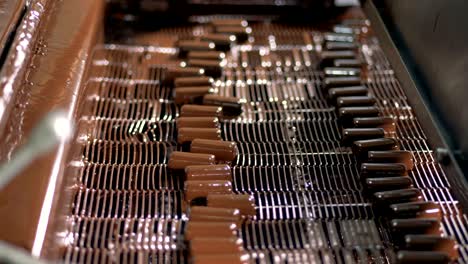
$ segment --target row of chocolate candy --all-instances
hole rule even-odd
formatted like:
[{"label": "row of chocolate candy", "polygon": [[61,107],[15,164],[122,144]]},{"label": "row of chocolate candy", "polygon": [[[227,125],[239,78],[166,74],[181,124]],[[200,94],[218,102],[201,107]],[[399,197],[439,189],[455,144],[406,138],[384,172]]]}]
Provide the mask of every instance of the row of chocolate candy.
[{"label": "row of chocolate candy", "polygon": [[[321,66],[325,74],[324,85],[330,102],[335,105],[342,128],[342,144],[351,147],[361,165],[360,172],[361,178],[371,198],[382,212],[390,214],[394,240],[399,250],[396,257],[397,263],[419,263],[425,261],[432,263],[447,263],[458,258],[457,246],[453,239],[441,236],[440,224],[441,216],[439,205],[433,202],[425,201],[421,190],[414,188],[413,183],[408,174],[414,167],[412,152],[400,149],[396,138],[396,128],[395,119],[390,116],[382,116],[379,108],[375,106],[377,100],[370,94],[368,89],[362,82],[366,70],[357,56],[354,30],[350,28],[347,32],[329,33],[324,35],[325,42],[323,46],[326,50],[321,53]],[[346,27],[340,26],[336,28],[344,29]]]},{"label": "row of chocolate candy", "polygon": [[242,106],[240,100],[236,98],[219,96],[214,85],[214,79],[219,77],[225,64],[225,51],[229,50],[232,42],[245,37],[237,27],[247,28],[246,22],[242,20],[230,20],[226,21],[213,21],[214,33],[208,33],[197,39],[179,41],[180,56],[188,59],[181,64],[182,68],[189,68],[200,69],[203,74],[185,75],[174,79],[174,102],[181,107],[177,123],[178,132],[177,139],[182,151],[176,151],[171,154],[168,166],[176,175],[178,170],[184,179],[184,195],[187,206],[187,213],[189,220],[185,229],[185,239],[189,246],[192,263],[245,263],[248,259],[248,255],[244,253],[242,240],[238,236],[238,230],[243,219],[255,216],[255,201],[251,195],[237,195],[232,192],[232,170],[229,164],[237,158],[238,151],[236,143],[222,140],[220,126],[220,119],[226,119],[238,116],[242,113]]}]

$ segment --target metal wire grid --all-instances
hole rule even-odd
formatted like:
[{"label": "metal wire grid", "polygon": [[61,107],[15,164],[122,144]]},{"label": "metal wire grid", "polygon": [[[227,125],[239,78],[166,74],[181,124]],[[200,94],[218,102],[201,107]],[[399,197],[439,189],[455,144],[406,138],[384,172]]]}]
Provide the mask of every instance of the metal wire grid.
[{"label": "metal wire grid", "polygon": [[[310,69],[290,69],[289,65],[302,66],[286,58],[282,61],[283,70],[273,71],[258,67],[251,71],[250,66],[238,69],[228,68],[217,85],[221,94],[246,98],[251,103],[246,105],[242,116],[237,120],[222,122],[223,138],[238,141],[240,154],[233,167],[233,183],[235,191],[241,193],[253,193],[258,204],[257,220],[244,224],[241,233],[247,248],[256,262],[289,261],[353,262],[367,260],[386,263],[391,253],[384,249],[369,249],[369,247],[388,243],[388,235],[380,222],[374,222],[374,213],[371,205],[362,195],[355,162],[349,151],[339,146],[339,129],[334,111],[328,104],[320,88],[322,75]],[[95,94],[90,101],[94,111],[88,135],[95,140],[85,146],[82,185],[76,195],[73,219],[95,226],[99,223],[138,221],[128,225],[144,226],[167,221],[178,221],[184,217],[181,196],[181,183],[166,171],[167,154],[176,146],[170,143],[148,141],[171,141],[177,109],[170,100],[169,91],[160,87],[158,81],[163,75],[163,67],[152,67],[148,74],[141,65],[142,58],[157,56],[141,55],[139,49],[131,48],[125,52],[119,51],[119,63],[113,65],[113,55],[105,59],[110,63],[95,63],[99,69],[87,84]],[[436,163],[401,88],[390,70],[371,70],[381,63],[377,60],[370,69],[367,85],[378,99],[378,105],[388,114],[397,117],[397,136],[403,148],[414,150],[416,168],[411,174],[416,186],[422,188],[426,198],[440,202],[445,213],[444,230],[462,242],[460,252],[466,256],[466,216],[459,213],[442,170]],[[89,227],[69,231],[80,241],[94,241],[69,245],[64,258],[71,262],[82,262],[99,257],[109,261],[121,261],[131,263],[135,261],[184,262],[184,253],[173,248],[170,242],[150,250],[146,247],[126,249],[99,240],[99,234]],[[359,229],[351,226],[332,229],[335,237],[327,233],[325,247],[320,249],[316,246],[306,247],[305,241],[325,241],[318,231],[306,238],[301,224],[306,219],[356,219],[351,221],[367,221],[366,226],[376,226],[381,232],[367,246],[346,244],[343,231]],[[156,123],[157,136],[143,140],[131,132],[147,128]],[[144,232],[135,229],[126,236],[119,234],[115,237],[130,245],[134,236],[148,239]],[[382,55],[375,45],[370,48],[374,53],[370,55],[363,50],[363,56],[367,59]],[[157,233],[157,239],[172,235]],[[248,63],[256,61],[241,54]],[[114,53],[114,48],[108,45],[109,53]],[[127,63],[137,61],[137,67]],[[138,142],[127,143],[135,137]],[[267,229],[263,221],[270,221]],[[282,230],[284,225],[293,227]],[[281,237],[284,233],[292,237]]]}]

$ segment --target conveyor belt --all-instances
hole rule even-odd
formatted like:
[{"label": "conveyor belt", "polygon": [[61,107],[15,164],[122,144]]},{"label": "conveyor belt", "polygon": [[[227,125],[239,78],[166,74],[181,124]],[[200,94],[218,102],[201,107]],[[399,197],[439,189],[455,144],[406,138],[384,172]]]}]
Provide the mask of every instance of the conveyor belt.
[{"label": "conveyor belt", "polygon": [[[252,40],[250,44],[234,46],[228,54],[227,65],[215,83],[220,95],[235,96],[246,100],[242,115],[235,119],[221,120],[222,139],[238,142],[239,154],[232,164],[233,192],[251,194],[255,197],[257,217],[243,221],[239,233],[246,251],[254,263],[390,263],[396,255],[388,218],[375,208],[365,193],[359,177],[359,165],[350,148],[341,144],[341,129],[334,106],[330,104],[322,88],[324,75],[318,66],[324,32],[313,28],[262,23],[252,25]],[[83,146],[83,166],[68,222],[68,243],[63,257],[66,263],[89,263],[93,261],[128,263],[147,262],[176,263],[189,261],[183,235],[187,219],[183,196],[183,179],[175,176],[167,167],[170,152],[182,149],[177,142],[176,120],[180,109],[173,101],[171,88],[162,83],[167,69],[180,63],[173,55],[177,51],[168,44],[173,40],[199,34],[207,29],[203,26],[166,29],[136,39],[152,46],[111,44],[96,47],[90,76],[86,88],[89,95],[84,114],[80,121],[80,142]],[[404,92],[374,37],[369,33],[359,38],[359,57],[367,64],[364,82],[374,97],[381,112],[396,119],[396,136],[401,149],[413,151],[415,166],[409,175],[426,200],[438,203],[443,213],[442,228],[445,235],[454,236],[459,244],[460,264],[468,260],[467,216],[458,209],[445,173],[439,166]],[[364,20],[359,27],[368,28]]]}]

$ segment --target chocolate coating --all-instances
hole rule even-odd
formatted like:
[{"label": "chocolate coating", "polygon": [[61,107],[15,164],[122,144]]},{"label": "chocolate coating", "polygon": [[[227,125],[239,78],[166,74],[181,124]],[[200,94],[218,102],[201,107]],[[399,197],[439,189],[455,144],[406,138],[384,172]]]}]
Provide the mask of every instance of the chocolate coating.
[{"label": "chocolate coating", "polygon": [[221,61],[217,60],[203,59],[189,59],[187,62],[188,65],[192,67],[200,67],[204,69],[205,71],[205,75],[210,76],[216,78],[221,76],[222,72],[222,68],[225,63]]},{"label": "chocolate coating", "polygon": [[223,116],[228,117],[237,116],[241,114],[242,114],[242,106],[241,101],[239,98],[233,97],[214,95],[212,94],[208,94],[203,97],[203,104],[208,105],[221,106],[223,109]]},{"label": "chocolate coating", "polygon": [[360,85],[361,86],[354,86],[335,88],[330,88],[328,91],[328,96],[332,102],[334,102],[336,98],[340,97],[357,96],[366,96],[368,93],[368,88],[364,86]]},{"label": "chocolate coating", "polygon": [[190,221],[218,222],[224,222],[239,223],[241,219],[241,215],[239,209],[223,208],[219,208],[200,206],[191,206],[190,209],[190,215],[189,217]]},{"label": "chocolate coating", "polygon": [[217,264],[221,263],[226,264],[245,264],[249,263],[250,258],[250,254],[243,254],[240,253],[236,254],[201,254],[193,255],[192,258],[192,263],[195,264]]},{"label": "chocolate coating", "polygon": [[345,67],[325,67],[324,70],[326,76],[360,76],[361,72],[361,69],[359,68]]},{"label": "chocolate coating", "polygon": [[213,82],[214,82],[213,78],[205,76],[198,76],[194,77],[183,77],[175,78],[174,83],[175,87],[181,87],[200,86],[212,86]]},{"label": "chocolate coating", "polygon": [[354,38],[353,34],[334,33],[325,33],[323,36],[324,40],[328,42],[341,42],[352,43],[354,42]]},{"label": "chocolate coating", "polygon": [[352,147],[353,153],[361,159],[367,159],[368,155],[368,151],[379,150],[397,150],[398,148],[398,143],[396,139],[390,138],[380,138],[378,139],[372,139],[355,141]]},{"label": "chocolate coating", "polygon": [[369,96],[348,96],[344,97],[338,97],[336,101],[336,106],[339,108],[343,107],[356,106],[370,106],[375,105],[376,101],[375,97]]},{"label": "chocolate coating", "polygon": [[215,155],[216,159],[222,161],[231,161],[235,160],[238,154],[238,149],[236,143],[231,141],[211,140],[197,138],[193,140],[191,146],[190,151],[194,153],[207,153]]},{"label": "chocolate coating", "polygon": [[230,50],[231,44],[232,43],[234,43],[237,39],[235,35],[221,34],[207,33],[202,36],[201,39],[205,41],[209,41],[215,43],[217,51],[218,50],[226,51]]},{"label": "chocolate coating", "polygon": [[[195,139],[199,138],[200,139],[204,139],[221,140],[221,130],[216,128],[192,128],[184,127],[178,129],[178,133],[177,140],[179,144],[185,143],[187,142],[191,142]],[[202,152],[196,152],[199,153],[204,153]]]},{"label": "chocolate coating", "polygon": [[255,216],[256,214],[255,205],[255,201],[252,195],[237,194],[219,195],[211,194],[207,196],[207,205],[212,207],[231,208],[235,208],[240,209],[241,215],[248,216]]},{"label": "chocolate coating", "polygon": [[232,181],[232,174],[231,167],[226,164],[220,164],[218,165],[200,165],[190,166],[186,167],[185,172],[186,176],[186,180],[225,180]]},{"label": "chocolate coating", "polygon": [[345,50],[341,51],[322,51],[320,54],[321,63],[320,61],[320,67],[324,67],[331,66],[334,64],[334,60],[341,59],[351,59],[355,60],[357,55],[356,52],[348,50]]},{"label": "chocolate coating", "polygon": [[390,117],[356,117],[353,119],[353,123],[355,127],[376,127],[383,128],[388,133],[394,133],[396,129],[396,122],[394,118]]},{"label": "chocolate coating", "polygon": [[219,118],[221,116],[222,112],[222,107],[214,106],[205,106],[186,104],[181,107],[180,114],[181,117],[215,117]]},{"label": "chocolate coating", "polygon": [[393,176],[398,176],[405,175],[407,171],[405,164],[401,163],[368,163],[366,162],[361,164],[361,168],[360,172],[362,176],[372,175]]},{"label": "chocolate coating", "polygon": [[215,164],[215,156],[210,154],[190,153],[177,151],[173,151],[169,159],[168,166],[171,169],[184,169],[188,166],[193,165],[211,165]]},{"label": "chocolate coating", "polygon": [[347,146],[349,146],[353,141],[367,139],[377,138],[381,138],[385,136],[385,132],[384,129],[380,128],[347,128],[342,130],[342,143]]},{"label": "chocolate coating", "polygon": [[207,128],[219,128],[219,119],[216,117],[180,117],[176,120],[177,124],[177,128]]},{"label": "chocolate coating", "polygon": [[411,151],[403,150],[395,150],[391,151],[369,151],[368,154],[368,161],[370,162],[387,163],[403,163],[409,171],[413,169],[414,165],[414,163],[413,156]]},{"label": "chocolate coating", "polygon": [[333,66],[338,67],[360,67],[362,66],[362,62],[360,60],[354,59],[337,59],[333,61]]},{"label": "chocolate coating", "polygon": [[347,86],[356,86],[361,85],[361,78],[359,77],[353,76],[347,77],[349,76],[344,77],[342,76],[340,77],[326,77],[324,80],[324,84],[326,88],[346,87]]},{"label": "chocolate coating", "polygon": [[410,189],[390,190],[386,191],[382,191],[374,193],[374,198],[377,202],[389,204],[389,203],[408,202],[412,202],[421,201],[424,199],[420,190],[415,188],[408,188]]},{"label": "chocolate coating", "polygon": [[453,238],[447,237],[442,237],[438,235],[415,235],[406,235],[405,240],[406,248],[410,250],[421,250],[436,251],[445,253],[449,256],[452,261],[458,260],[458,248],[457,244]]},{"label": "chocolate coating", "polygon": [[174,78],[185,77],[199,77],[203,75],[204,73],[204,69],[196,67],[176,67],[172,68],[167,69],[164,81],[166,83],[171,83],[176,79]]},{"label": "chocolate coating", "polygon": [[338,114],[341,120],[347,120],[351,119],[355,117],[361,117],[378,116],[379,114],[379,110],[377,107],[373,106],[365,106],[361,107],[342,107],[338,109]]},{"label": "chocolate coating", "polygon": [[232,185],[230,181],[222,180],[213,180],[209,181],[205,180],[198,180],[196,181],[185,181],[184,185],[185,195],[185,199],[189,202],[196,198],[203,198],[210,194],[228,194],[232,193]]},{"label": "chocolate coating", "polygon": [[177,45],[179,48],[179,56],[182,57],[186,57],[187,53],[190,51],[207,51],[214,50],[216,45],[212,42],[207,41],[191,40],[182,40],[177,43]]},{"label": "chocolate coating", "polygon": [[246,27],[248,26],[248,22],[246,20],[242,19],[214,19],[210,22],[215,26],[237,26]]},{"label": "chocolate coating", "polygon": [[228,222],[209,222],[193,221],[189,221],[186,228],[185,233],[185,239],[190,241],[194,238],[209,237],[227,237],[229,238],[237,236],[238,227],[236,223]]},{"label": "chocolate coating", "polygon": [[190,251],[191,255],[195,257],[201,254],[240,254],[243,250],[243,244],[242,239],[235,237],[194,237],[190,242]]},{"label": "chocolate coating", "polygon": [[433,202],[410,202],[404,203],[394,204],[390,205],[390,209],[395,216],[399,218],[413,218],[411,217],[418,218],[434,218],[441,219],[441,211],[439,205]]},{"label": "chocolate coating", "polygon": [[215,93],[215,89],[210,86],[201,86],[197,87],[179,87],[174,89],[174,100],[176,104],[184,104],[197,102],[201,102],[204,95],[208,94],[212,94]]},{"label": "chocolate coating", "polygon": [[341,42],[331,41],[327,41],[324,46],[325,49],[328,50],[334,51],[335,50],[352,50],[358,48],[358,46],[354,43]]},{"label": "chocolate coating", "polygon": [[223,34],[230,34],[235,35],[238,42],[243,42],[247,41],[249,36],[251,32],[252,31],[250,27],[238,26],[225,25],[215,26],[215,32]]},{"label": "chocolate coating", "polygon": [[218,60],[218,61],[223,59],[227,56],[226,55],[224,52],[216,51],[192,51],[187,54],[188,59],[195,59],[214,60]]},{"label": "chocolate coating", "polygon": [[367,178],[365,181],[366,187],[371,190],[377,191],[392,190],[405,188],[409,188],[413,186],[413,183],[410,177],[404,176],[398,176],[394,177],[385,177]]},{"label": "chocolate coating", "polygon": [[390,224],[393,231],[398,234],[405,234],[409,233],[416,234],[426,234],[441,235],[441,230],[440,221],[436,218],[411,218],[409,219],[393,219]]},{"label": "chocolate coating", "polygon": [[408,251],[404,250],[406,251],[399,251],[397,254],[397,263],[400,264],[410,264],[421,263],[442,264],[449,263],[450,259],[450,258],[446,253],[431,251]]}]

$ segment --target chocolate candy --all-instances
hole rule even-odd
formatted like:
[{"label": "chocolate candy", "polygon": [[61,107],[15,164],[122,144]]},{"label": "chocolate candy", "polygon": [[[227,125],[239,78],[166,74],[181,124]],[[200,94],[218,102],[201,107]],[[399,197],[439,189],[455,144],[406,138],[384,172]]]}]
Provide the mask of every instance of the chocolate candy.
[{"label": "chocolate candy", "polygon": [[[197,198],[203,198],[210,194],[228,194],[232,193],[232,186],[231,181],[221,180],[213,180],[209,181],[205,180],[198,180],[196,181],[185,181],[184,185],[185,195],[185,199],[189,202]],[[230,207],[225,207],[228,208]]]},{"label": "chocolate candy", "polygon": [[242,112],[242,106],[240,98],[223,96],[208,94],[203,97],[203,104],[207,105],[211,105],[220,106],[223,108],[223,116],[228,117],[237,116],[241,114]]},{"label": "chocolate candy", "polygon": [[381,138],[385,136],[385,132],[384,129],[380,128],[347,128],[342,130],[342,142],[345,146],[349,146],[353,141],[367,139],[377,138]]},{"label": "chocolate candy", "polygon": [[331,41],[327,41],[324,46],[325,49],[334,51],[335,50],[351,50],[356,49],[359,47],[354,43],[341,42]]},{"label": "chocolate candy", "polygon": [[324,70],[326,76],[360,76],[361,72],[361,70],[360,68],[342,67],[325,67]]},{"label": "chocolate candy", "polygon": [[348,96],[344,97],[338,97],[336,101],[336,106],[339,108],[343,107],[358,106],[371,106],[375,105],[376,101],[375,97],[369,96]]},{"label": "chocolate candy", "polygon": [[182,57],[186,57],[188,52],[191,51],[207,51],[214,50],[215,48],[215,43],[207,41],[191,40],[182,40],[177,43],[177,45],[179,48],[179,56]]},{"label": "chocolate candy", "polygon": [[409,202],[405,203],[394,204],[390,205],[390,208],[395,217],[402,218],[434,218],[441,219],[441,213],[439,205],[433,202]]},{"label": "chocolate candy", "polygon": [[214,60],[219,60],[217,61],[224,59],[226,56],[224,52],[216,51],[192,51],[188,53],[187,58],[190,59],[195,59]]},{"label": "chocolate candy", "polygon": [[214,81],[213,78],[205,76],[198,76],[194,77],[183,77],[175,78],[174,82],[175,86],[175,87],[179,87],[198,86],[212,86]]},{"label": "chocolate candy", "polygon": [[235,35],[221,34],[217,34],[209,33],[204,35],[200,38],[203,40],[208,41],[215,43],[216,47],[217,50],[228,51],[231,47],[231,43],[235,42],[236,41],[236,37]]},{"label": "chocolate candy", "polygon": [[345,125],[350,123],[355,117],[369,117],[378,116],[380,112],[378,108],[374,106],[353,106],[351,107],[342,107],[338,109],[338,115],[340,119],[340,121],[344,123]]},{"label": "chocolate candy", "polygon": [[177,128],[189,128],[187,127],[196,128],[219,128],[219,119],[216,117],[180,117],[176,120],[177,124]]},{"label": "chocolate candy", "polygon": [[391,151],[369,151],[368,154],[368,161],[370,162],[389,163],[401,163],[405,164],[405,165],[408,170],[412,170],[414,166],[413,156],[411,152],[412,151],[401,150],[395,150]]},{"label": "chocolate candy", "polygon": [[379,203],[383,203],[390,204],[388,203],[408,202],[412,202],[421,201],[424,199],[420,190],[415,188],[410,188],[408,189],[393,190],[383,191],[377,192],[373,194],[375,200]]},{"label": "chocolate candy", "polygon": [[207,197],[207,205],[211,207],[231,208],[235,208],[240,209],[241,215],[248,216],[255,216],[256,214],[255,205],[255,201],[253,196],[244,194],[235,194],[219,195],[209,194]]},{"label": "chocolate candy", "polygon": [[326,88],[331,88],[342,87],[360,85],[361,83],[361,79],[360,77],[352,76],[350,77],[326,77],[324,80],[324,84]]},{"label": "chocolate candy", "polygon": [[398,143],[396,139],[390,138],[381,138],[379,139],[372,139],[355,141],[352,147],[353,153],[361,159],[367,159],[368,155],[368,151],[379,150],[397,150],[398,148]]},{"label": "chocolate candy", "polygon": [[243,42],[247,41],[252,30],[250,27],[238,26],[233,26],[224,25],[220,26],[216,26],[214,30],[218,33],[223,34],[235,35],[238,42],[242,43]]},{"label": "chocolate candy", "polygon": [[423,263],[440,264],[444,264],[449,263],[450,259],[450,258],[447,253],[432,251],[408,251],[404,250],[406,251],[399,251],[397,254],[397,263],[400,264],[410,264]]},{"label": "chocolate candy", "polygon": [[225,62],[225,61],[214,60],[200,59],[189,59],[187,62],[189,66],[194,67],[200,67],[204,69],[205,71],[205,75],[210,76],[214,78],[217,78],[221,76],[222,72],[222,67],[224,66]]},{"label": "chocolate candy", "polygon": [[250,263],[250,255],[248,254],[243,254],[239,253],[237,254],[198,254],[193,256],[192,259],[192,264],[217,264],[221,263],[232,264],[246,264]]},{"label": "chocolate candy", "polygon": [[397,234],[405,234],[409,233],[416,234],[428,234],[439,235],[441,234],[440,223],[439,219],[433,218],[420,218],[418,219],[415,218],[411,219],[393,219],[390,224],[393,231]]},{"label": "chocolate candy", "polygon": [[165,83],[169,83],[174,82],[175,78],[184,77],[199,77],[203,75],[204,73],[204,69],[196,67],[176,67],[172,68],[167,69],[164,81]]},{"label": "chocolate candy", "polygon": [[336,33],[351,34],[353,34],[354,33],[354,29],[351,27],[346,26],[342,25],[336,25],[333,27],[333,31]]},{"label": "chocolate candy", "polygon": [[193,140],[191,146],[190,151],[194,153],[207,153],[215,155],[216,159],[219,161],[231,161],[235,160],[238,154],[238,151],[236,143],[231,141],[211,140],[197,138]]},{"label": "chocolate candy", "polygon": [[190,241],[194,238],[207,237],[226,237],[230,238],[232,237],[236,237],[237,232],[238,228],[237,224],[232,222],[209,222],[193,221],[189,221],[186,228],[185,233],[185,239]]},{"label": "chocolate candy", "polygon": [[335,98],[341,97],[356,96],[364,96],[368,94],[368,88],[364,86],[350,86],[350,87],[330,88],[328,91],[328,95],[332,102],[334,102]]},{"label": "chocolate candy", "polygon": [[320,58],[321,60],[320,65],[322,68],[333,65],[335,60],[340,59],[351,59],[355,60],[356,58],[356,52],[348,50],[344,50],[342,51],[322,51],[320,54]]},{"label": "chocolate candy", "polygon": [[404,163],[362,163],[361,166],[361,170],[360,172],[364,177],[369,175],[376,176],[380,175],[381,176],[399,176],[404,175],[407,173],[407,169]]},{"label": "chocolate candy", "polygon": [[201,86],[197,87],[179,87],[174,89],[174,100],[176,104],[184,104],[197,102],[201,102],[204,95],[206,94],[210,94],[215,93],[215,89],[210,86]]},{"label": "chocolate candy", "polygon": [[376,191],[393,190],[398,189],[409,188],[413,186],[413,183],[410,177],[406,176],[397,176],[393,177],[385,177],[367,178],[365,181],[366,187],[371,190]]},{"label": "chocolate candy", "polygon": [[360,60],[354,59],[335,59],[333,62],[333,66],[336,67],[360,67],[362,66],[362,62]]},{"label": "chocolate candy", "polygon": [[355,127],[376,127],[383,128],[387,133],[391,133],[395,132],[396,128],[396,126],[395,119],[391,117],[356,117],[353,119],[353,123]]},{"label": "chocolate candy", "polygon": [[445,253],[449,256],[452,261],[455,261],[458,257],[458,250],[457,243],[452,238],[446,237],[442,237],[438,235],[417,235],[411,234],[413,235],[406,235],[405,240],[406,248],[410,250],[417,250],[426,251],[424,250],[432,251],[436,251]]},{"label": "chocolate candy", "polygon": [[171,169],[184,169],[188,166],[193,165],[211,165],[215,164],[215,156],[210,154],[191,153],[175,151],[173,152],[172,152],[169,159],[168,166]]},{"label": "chocolate candy", "polygon": [[195,139],[199,138],[200,139],[206,139],[221,140],[221,130],[216,128],[192,128],[184,127],[178,129],[178,133],[177,140],[179,144],[182,144],[187,142],[191,142]]},{"label": "chocolate candy", "polygon": [[243,251],[243,244],[242,239],[235,237],[195,237],[190,240],[190,252],[194,258],[201,254],[237,254]]},{"label": "chocolate candy", "polygon": [[189,166],[185,168],[186,180],[225,180],[232,181],[232,175],[231,166],[224,164],[219,165],[207,165],[209,166],[201,165]]},{"label": "chocolate candy", "polygon": [[205,106],[186,104],[181,107],[180,114],[181,117],[220,117],[222,113],[222,107],[214,106]]},{"label": "chocolate candy", "polygon": [[190,206],[190,212],[189,221],[216,222],[222,222],[239,223],[241,219],[240,211],[238,209],[224,208],[218,208],[202,206]]},{"label": "chocolate candy", "polygon": [[215,26],[237,26],[246,27],[248,26],[248,22],[246,20],[242,19],[214,19],[210,22]]},{"label": "chocolate candy", "polygon": [[333,33],[325,33],[323,36],[324,40],[328,42],[342,42],[353,43],[354,41],[354,36],[351,34]]}]

